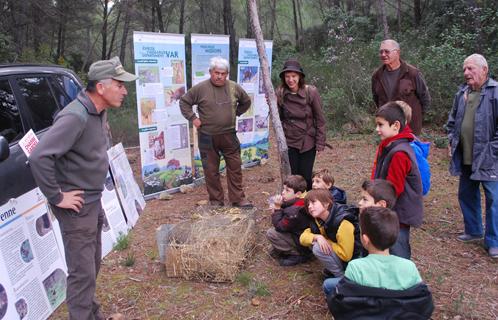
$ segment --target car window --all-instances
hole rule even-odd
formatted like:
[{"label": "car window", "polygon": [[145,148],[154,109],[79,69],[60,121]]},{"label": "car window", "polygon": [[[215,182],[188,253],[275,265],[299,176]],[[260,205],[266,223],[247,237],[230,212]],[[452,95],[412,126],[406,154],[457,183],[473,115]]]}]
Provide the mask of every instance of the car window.
[{"label": "car window", "polygon": [[20,116],[18,107],[16,102],[11,88],[9,84],[8,80],[0,80],[0,135],[5,137],[9,143],[18,140],[23,134],[23,130]]},{"label": "car window", "polygon": [[33,121],[33,125],[32,129],[36,132],[52,125],[55,116],[59,109],[48,84],[47,78],[43,77],[32,77],[28,78],[18,78],[17,81],[21,93],[24,98],[27,107]]},{"label": "car window", "polygon": [[61,86],[61,84],[58,80],[59,77],[57,75],[56,79],[52,78],[49,78],[50,83],[54,93],[55,98],[61,107],[63,107],[70,103],[73,99],[69,97],[67,92],[65,93]]},{"label": "car window", "polygon": [[64,103],[64,106],[68,104],[70,102],[75,99],[80,90],[80,88],[73,79],[65,75],[56,75],[55,77],[60,85],[64,90],[69,97],[69,101],[66,102],[68,103]]}]

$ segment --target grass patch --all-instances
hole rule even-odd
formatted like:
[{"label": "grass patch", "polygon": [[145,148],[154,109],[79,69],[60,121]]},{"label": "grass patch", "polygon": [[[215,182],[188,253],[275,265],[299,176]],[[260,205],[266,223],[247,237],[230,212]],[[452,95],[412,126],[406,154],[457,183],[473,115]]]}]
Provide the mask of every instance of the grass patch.
[{"label": "grass patch", "polygon": [[122,265],[127,267],[131,267],[135,264],[136,258],[135,260],[135,256],[133,252],[128,252],[128,253],[125,259],[122,264]]},{"label": "grass patch", "polygon": [[270,296],[271,294],[270,290],[268,289],[267,285],[261,282],[258,282],[254,284],[254,295],[259,296]]},{"label": "grass patch", "polygon": [[242,286],[247,287],[250,285],[253,280],[253,276],[251,273],[247,272],[242,272],[237,276],[236,281],[242,285]]},{"label": "grass patch", "polygon": [[131,234],[126,234],[120,233],[117,239],[116,243],[113,248],[114,250],[118,251],[122,251],[126,249],[130,246],[131,240]]}]

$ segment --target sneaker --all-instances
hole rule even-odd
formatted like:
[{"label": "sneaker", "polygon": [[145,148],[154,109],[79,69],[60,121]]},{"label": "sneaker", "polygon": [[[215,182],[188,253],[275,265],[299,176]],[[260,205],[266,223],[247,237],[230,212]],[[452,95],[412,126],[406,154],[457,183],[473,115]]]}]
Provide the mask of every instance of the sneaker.
[{"label": "sneaker", "polygon": [[291,255],[284,258],[280,258],[279,260],[279,264],[282,266],[292,266],[306,262],[309,260],[307,257],[299,255]]},{"label": "sneaker", "polygon": [[324,279],[331,278],[335,278],[335,275],[329,270],[325,268],[322,271],[322,275]]},{"label": "sneaker", "polygon": [[458,236],[457,235],[457,240],[463,242],[470,242],[477,241],[483,239],[483,236],[481,235],[472,235],[464,233]]},{"label": "sneaker", "polygon": [[269,255],[273,258],[278,260],[279,259],[286,256],[283,252],[277,250],[273,248],[272,248],[269,253]]},{"label": "sneaker", "polygon": [[491,247],[488,249],[488,253],[491,258],[498,258],[498,247]]},{"label": "sneaker", "polygon": [[254,207],[252,203],[246,199],[240,200],[242,201],[232,203],[232,206],[242,208],[252,208]]}]

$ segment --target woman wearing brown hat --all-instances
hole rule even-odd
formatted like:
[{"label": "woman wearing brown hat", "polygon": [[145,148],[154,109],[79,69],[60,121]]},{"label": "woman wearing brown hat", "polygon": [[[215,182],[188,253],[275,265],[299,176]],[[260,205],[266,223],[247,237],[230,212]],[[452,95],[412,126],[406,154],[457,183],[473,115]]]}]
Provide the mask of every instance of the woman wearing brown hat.
[{"label": "woman wearing brown hat", "polygon": [[306,85],[304,80],[305,75],[299,62],[294,59],[290,59],[285,62],[280,75],[282,82],[276,91],[279,113],[288,146],[288,152],[291,169],[291,173],[303,176],[307,183],[308,190],[312,189],[312,174],[316,153],[324,150],[326,137],[325,124],[325,118],[322,109],[322,103],[317,88],[311,85]]}]

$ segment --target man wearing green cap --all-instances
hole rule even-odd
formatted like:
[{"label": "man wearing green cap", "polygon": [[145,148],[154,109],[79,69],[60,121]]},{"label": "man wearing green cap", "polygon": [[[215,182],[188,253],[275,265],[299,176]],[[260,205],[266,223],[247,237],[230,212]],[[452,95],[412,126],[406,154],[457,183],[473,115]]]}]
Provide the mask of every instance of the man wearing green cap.
[{"label": "man wearing green cap", "polygon": [[78,96],[55,117],[53,126],[47,131],[30,156],[30,165],[36,183],[47,198],[53,212],[60,224],[68,270],[66,299],[69,313],[69,319],[104,319],[100,306],[95,297],[96,279],[100,268],[101,254],[101,233],[104,215],[100,200],[108,168],[106,132],[104,118],[107,109],[120,107],[127,93],[124,82],[136,80],[136,76],[125,71],[117,56],[109,60],[97,61],[90,66],[87,87]]}]

